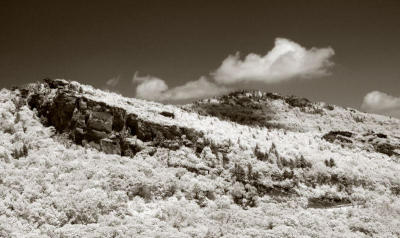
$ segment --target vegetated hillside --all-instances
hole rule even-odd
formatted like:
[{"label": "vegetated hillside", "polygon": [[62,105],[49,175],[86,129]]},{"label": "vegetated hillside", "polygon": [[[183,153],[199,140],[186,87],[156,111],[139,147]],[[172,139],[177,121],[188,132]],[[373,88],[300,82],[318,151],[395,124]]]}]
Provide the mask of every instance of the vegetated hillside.
[{"label": "vegetated hillside", "polygon": [[0,237],[400,237],[400,120],[361,112],[294,97],[284,97],[276,94],[244,91],[179,107],[123,97],[114,93],[106,92],[75,82],[48,80],[12,90],[2,89],[0,95]]}]

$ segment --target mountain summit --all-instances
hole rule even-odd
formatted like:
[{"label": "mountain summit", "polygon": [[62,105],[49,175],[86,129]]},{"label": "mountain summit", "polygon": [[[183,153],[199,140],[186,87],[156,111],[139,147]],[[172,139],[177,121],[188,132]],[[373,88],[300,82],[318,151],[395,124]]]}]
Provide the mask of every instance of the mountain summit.
[{"label": "mountain summit", "polygon": [[77,83],[59,79],[46,79],[42,82],[10,90],[3,88],[0,92],[0,237],[377,237],[400,237],[400,120],[296,97],[256,91],[237,91],[224,96],[201,100],[188,105],[176,106],[130,98]]}]

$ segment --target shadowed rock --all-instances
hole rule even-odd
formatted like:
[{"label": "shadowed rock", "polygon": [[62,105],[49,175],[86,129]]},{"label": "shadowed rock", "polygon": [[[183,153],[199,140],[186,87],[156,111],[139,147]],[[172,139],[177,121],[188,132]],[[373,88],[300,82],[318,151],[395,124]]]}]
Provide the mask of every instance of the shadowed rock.
[{"label": "shadowed rock", "polygon": [[63,79],[55,79],[45,78],[44,81],[48,84],[50,88],[54,89],[59,88],[63,88],[68,85],[69,85],[69,82]]},{"label": "shadowed rock", "polygon": [[377,152],[385,154],[389,156],[396,155],[400,155],[394,151],[398,148],[390,144],[386,143],[381,143],[376,145],[375,144],[375,149]]},{"label": "shadowed rock", "polygon": [[[76,87],[67,81],[63,80],[57,80],[45,79],[45,84],[39,85],[40,89],[32,90],[28,99],[28,105],[32,108],[36,108],[40,116],[46,118],[49,126],[54,126],[58,132],[68,132],[73,140],[78,144],[88,144],[109,154],[116,154],[129,156],[133,156],[138,152],[144,148],[143,142],[150,142],[156,145],[171,148],[179,148],[181,144],[205,147],[197,142],[203,134],[192,129],[188,128],[178,127],[174,125],[162,125],[139,118],[138,115],[131,113],[128,114],[125,109],[108,105],[103,102],[98,102],[79,95]],[[169,112],[162,112],[161,115],[172,118],[176,118],[174,114]],[[56,89],[56,96],[52,97],[48,96]]]},{"label": "shadowed rock", "polygon": [[121,149],[119,140],[114,140],[106,138],[107,139],[102,139],[100,142],[101,147],[102,151],[103,151],[108,154],[121,154]]},{"label": "shadowed rock", "polygon": [[325,134],[322,138],[327,141],[332,143],[336,140],[340,141],[341,142],[348,143],[352,143],[352,140],[350,139],[353,135],[353,133],[352,132],[342,131],[330,131],[329,133]]},{"label": "shadowed rock", "polygon": [[77,97],[70,95],[66,93],[59,93],[55,98],[49,112],[49,121],[58,131],[62,131],[66,129],[70,126],[71,120],[72,117],[75,109]]},{"label": "shadowed rock", "polygon": [[175,117],[174,113],[169,112],[165,111],[161,112],[160,115],[162,115],[166,117],[175,118]]},{"label": "shadowed rock", "polygon": [[297,107],[302,108],[307,107],[311,105],[311,101],[306,98],[300,98],[292,96],[290,97],[285,98],[286,103],[293,107]]},{"label": "shadowed rock", "polygon": [[112,131],[113,115],[109,113],[105,112],[91,112],[88,121],[88,128],[100,131],[108,132],[108,133]]}]

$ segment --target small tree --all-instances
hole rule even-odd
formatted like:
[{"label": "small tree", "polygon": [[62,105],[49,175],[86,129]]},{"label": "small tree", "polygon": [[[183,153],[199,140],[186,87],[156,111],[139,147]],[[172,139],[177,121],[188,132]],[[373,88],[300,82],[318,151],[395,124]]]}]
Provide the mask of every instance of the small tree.
[{"label": "small tree", "polygon": [[12,153],[12,156],[15,158],[13,159],[18,159],[22,157],[26,157],[28,154],[28,148],[25,143],[22,147],[23,148],[18,149],[14,149]]},{"label": "small tree", "polygon": [[245,181],[246,174],[244,168],[243,170],[242,166],[236,163],[233,169],[232,174],[234,178],[235,176],[236,181],[240,181],[241,182]]},{"label": "small tree", "polygon": [[330,158],[329,160],[325,160],[324,162],[326,166],[331,168],[336,166],[336,164],[334,160],[335,159]]},{"label": "small tree", "polygon": [[258,160],[264,161],[268,160],[268,154],[264,152],[261,151],[258,144],[257,144],[254,150],[254,154]]}]

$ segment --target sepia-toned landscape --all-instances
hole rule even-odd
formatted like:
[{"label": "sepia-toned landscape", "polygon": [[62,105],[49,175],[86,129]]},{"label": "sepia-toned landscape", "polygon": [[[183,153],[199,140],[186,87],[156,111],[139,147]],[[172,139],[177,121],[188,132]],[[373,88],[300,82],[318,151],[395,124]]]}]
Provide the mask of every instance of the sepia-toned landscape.
[{"label": "sepia-toned landscape", "polygon": [[400,177],[400,131],[398,119],[366,113],[321,102],[312,102],[304,98],[252,91],[240,91],[180,106],[167,105],[125,97],[74,82],[47,79],[12,90],[1,89],[0,158],[0,237],[398,237],[400,233]]}]

